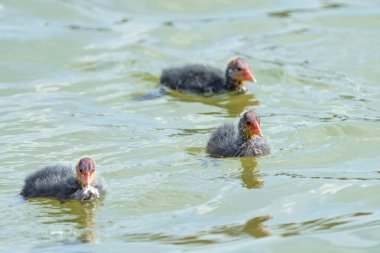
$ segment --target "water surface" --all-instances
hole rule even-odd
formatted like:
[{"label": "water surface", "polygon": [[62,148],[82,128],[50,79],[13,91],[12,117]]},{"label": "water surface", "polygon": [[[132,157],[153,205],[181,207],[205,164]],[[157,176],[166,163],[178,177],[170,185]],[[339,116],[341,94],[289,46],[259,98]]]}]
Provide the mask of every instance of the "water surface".
[{"label": "water surface", "polygon": [[[307,1],[229,1],[145,1],[5,0],[0,3],[0,193],[0,251],[33,252],[164,252],[295,252],[303,248],[310,252],[378,252],[380,241],[380,197],[380,133],[380,49],[380,1],[330,1],[315,0]],[[176,93],[149,100],[138,101],[134,99],[154,91],[162,68],[189,63],[205,63],[224,68],[228,60],[235,55],[244,56],[252,67],[258,83],[249,85],[249,91],[243,95],[224,95],[208,98]],[[38,168],[53,163],[73,163],[84,154],[96,158],[99,173],[105,180],[108,193],[105,199],[93,202],[61,201],[47,199],[22,200],[18,194],[27,175]],[[240,113],[247,108],[255,108],[261,116],[262,130],[272,148],[272,154],[266,157],[217,159],[206,155],[205,146],[212,130],[223,122],[236,122]]]}]

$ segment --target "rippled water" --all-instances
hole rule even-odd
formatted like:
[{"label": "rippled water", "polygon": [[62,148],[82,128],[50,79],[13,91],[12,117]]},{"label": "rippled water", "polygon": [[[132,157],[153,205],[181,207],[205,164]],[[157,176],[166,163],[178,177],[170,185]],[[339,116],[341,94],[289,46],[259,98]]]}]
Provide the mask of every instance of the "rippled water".
[{"label": "rippled water", "polygon": [[[380,76],[380,2],[375,0],[247,1],[177,1],[145,1],[5,0],[0,3],[0,199],[0,251],[29,252],[186,252],[296,252],[303,249],[309,252],[378,252],[380,245],[380,181]],[[162,69],[190,62],[203,62],[224,68],[228,60],[235,55],[244,56],[253,67],[258,83],[249,85],[249,93],[242,95],[226,95],[210,98],[175,93],[150,100],[137,101],[133,99],[154,91]],[[61,202],[48,199],[23,200],[18,195],[26,175],[44,165],[60,162],[73,163],[84,154],[96,158],[100,174],[105,179],[108,194],[104,200],[82,203],[74,201]],[[262,117],[262,129],[272,147],[272,154],[266,157],[218,159],[205,155],[205,146],[212,130],[224,122],[236,121],[240,111],[254,107]]]}]

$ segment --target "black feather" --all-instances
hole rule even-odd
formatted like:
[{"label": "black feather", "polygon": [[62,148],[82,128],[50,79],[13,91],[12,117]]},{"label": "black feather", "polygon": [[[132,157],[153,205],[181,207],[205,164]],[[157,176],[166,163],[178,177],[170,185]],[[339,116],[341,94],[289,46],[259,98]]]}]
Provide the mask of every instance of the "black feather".
[{"label": "black feather", "polygon": [[231,124],[225,124],[225,125],[218,127],[212,134],[207,146],[207,151],[210,155],[220,157],[236,157],[251,156],[266,155],[270,153],[270,148],[266,141],[264,137],[257,137],[252,139],[248,139],[242,135],[242,131],[239,131],[239,128]]},{"label": "black feather", "polygon": [[210,66],[198,64],[175,68],[170,68],[163,71],[161,76],[160,83],[163,85],[175,90],[187,91],[195,93],[218,93],[224,90],[227,90],[227,81],[224,72],[219,69]]},{"label": "black feather", "polygon": [[74,171],[71,166],[59,165],[54,165],[45,167],[35,172],[28,176],[25,180],[25,184],[20,194],[25,198],[44,197],[51,197],[59,199],[91,199],[99,197],[98,195],[103,195],[105,192],[101,183],[98,179],[95,183],[94,187],[99,194],[93,194],[93,192],[85,191],[80,185],[77,181]]}]

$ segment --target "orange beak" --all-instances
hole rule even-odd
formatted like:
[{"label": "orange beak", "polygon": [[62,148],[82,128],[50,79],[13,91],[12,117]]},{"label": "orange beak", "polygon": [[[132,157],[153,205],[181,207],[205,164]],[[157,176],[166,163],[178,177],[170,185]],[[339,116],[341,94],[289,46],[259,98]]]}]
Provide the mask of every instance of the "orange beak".
[{"label": "orange beak", "polygon": [[85,185],[88,185],[89,181],[89,175],[85,175],[84,178],[83,183],[84,181]]},{"label": "orange beak", "polygon": [[255,135],[262,137],[263,137],[263,135],[261,131],[259,123],[256,121],[253,125],[249,126],[250,130],[252,134],[252,136]]},{"label": "orange beak", "polygon": [[88,186],[89,184],[89,180],[91,175],[91,171],[90,173],[88,173],[85,171],[83,171],[82,174],[82,181],[84,185],[84,186]]},{"label": "orange beak", "polygon": [[257,127],[255,130],[255,134],[261,137],[263,137],[263,135],[261,131],[260,127]]},{"label": "orange beak", "polygon": [[246,81],[250,81],[254,83],[256,82],[256,80],[253,75],[250,69],[248,68],[246,68],[244,72],[244,76],[243,76]]}]

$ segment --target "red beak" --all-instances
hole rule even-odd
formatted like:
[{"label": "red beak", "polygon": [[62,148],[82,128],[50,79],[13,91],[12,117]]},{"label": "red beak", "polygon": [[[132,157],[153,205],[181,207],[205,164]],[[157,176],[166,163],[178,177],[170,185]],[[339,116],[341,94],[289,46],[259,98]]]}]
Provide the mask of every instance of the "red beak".
[{"label": "red beak", "polygon": [[84,180],[83,180],[86,185],[88,185],[89,181],[89,175],[84,175]]},{"label": "red beak", "polygon": [[261,131],[260,126],[258,122],[255,122],[252,128],[252,131],[257,135],[261,137],[263,137],[263,135]]},{"label": "red beak", "polygon": [[246,81],[250,81],[254,83],[256,82],[256,80],[253,75],[250,69],[248,67],[246,70],[245,68],[244,74],[244,78]]},{"label": "red beak", "polygon": [[89,179],[91,174],[86,172],[87,171],[83,171],[82,174],[82,180],[85,186],[86,184],[86,187],[89,183]]}]

